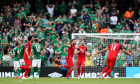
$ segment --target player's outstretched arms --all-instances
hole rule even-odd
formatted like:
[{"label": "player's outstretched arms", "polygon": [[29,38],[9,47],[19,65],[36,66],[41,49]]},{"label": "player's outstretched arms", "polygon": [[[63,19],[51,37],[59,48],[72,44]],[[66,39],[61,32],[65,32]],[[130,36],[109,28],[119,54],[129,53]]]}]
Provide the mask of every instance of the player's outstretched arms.
[{"label": "player's outstretched arms", "polygon": [[124,49],[122,49],[123,52],[128,55],[131,56],[131,54]]},{"label": "player's outstretched arms", "polygon": [[98,51],[94,54],[97,54],[107,51],[109,48],[108,47],[100,51]]}]

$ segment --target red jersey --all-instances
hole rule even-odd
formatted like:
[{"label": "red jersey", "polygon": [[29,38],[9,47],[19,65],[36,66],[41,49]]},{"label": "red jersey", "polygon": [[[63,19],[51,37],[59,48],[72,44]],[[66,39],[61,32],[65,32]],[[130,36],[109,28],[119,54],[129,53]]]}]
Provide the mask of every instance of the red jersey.
[{"label": "red jersey", "polygon": [[78,60],[85,61],[86,58],[85,53],[87,51],[87,47],[85,46],[81,46],[81,44],[78,48],[78,49],[80,52],[78,54]]},{"label": "red jersey", "polygon": [[75,47],[72,43],[71,46],[72,47],[68,47],[68,55],[67,56],[71,58],[73,58],[74,54]]},{"label": "red jersey", "polygon": [[109,50],[108,58],[111,58],[116,59],[117,57],[117,53],[118,55],[119,50],[123,49],[121,45],[118,43],[115,43],[111,44],[108,46]]},{"label": "red jersey", "polygon": [[[24,50],[24,52],[26,48],[28,48],[28,53],[30,56],[31,52],[31,42],[29,40],[25,45]],[[28,59],[28,56],[25,51],[24,54],[23,58],[26,59]]]}]

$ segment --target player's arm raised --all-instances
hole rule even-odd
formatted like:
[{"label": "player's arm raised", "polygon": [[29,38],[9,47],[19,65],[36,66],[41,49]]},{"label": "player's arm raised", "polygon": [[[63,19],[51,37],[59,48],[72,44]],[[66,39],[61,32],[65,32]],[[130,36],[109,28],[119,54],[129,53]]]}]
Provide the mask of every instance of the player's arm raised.
[{"label": "player's arm raised", "polygon": [[88,53],[87,47],[85,53],[87,55],[91,54],[92,53]]},{"label": "player's arm raised", "polygon": [[79,54],[81,50],[80,51],[78,47],[76,50],[76,54]]},{"label": "player's arm raised", "polygon": [[71,48],[71,45],[69,44],[66,45],[70,48]]},{"label": "player's arm raised", "polygon": [[98,54],[106,51],[110,49],[108,47],[100,51],[97,51],[96,54]]},{"label": "player's arm raised", "polygon": [[124,49],[122,49],[123,52],[128,55],[131,56],[131,54]]}]

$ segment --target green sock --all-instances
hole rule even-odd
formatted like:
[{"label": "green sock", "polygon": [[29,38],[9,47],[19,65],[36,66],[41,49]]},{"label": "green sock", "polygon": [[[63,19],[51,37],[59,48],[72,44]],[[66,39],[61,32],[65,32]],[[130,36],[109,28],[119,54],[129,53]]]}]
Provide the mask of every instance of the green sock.
[{"label": "green sock", "polygon": [[13,70],[14,74],[14,77],[16,77],[16,73],[14,68]]},{"label": "green sock", "polygon": [[31,68],[30,76],[33,76],[34,70],[34,68]]},{"label": "green sock", "polygon": [[18,68],[17,73],[18,77],[20,77],[21,70],[19,69]]},{"label": "green sock", "polygon": [[40,73],[40,68],[38,68],[37,74],[39,77]]}]

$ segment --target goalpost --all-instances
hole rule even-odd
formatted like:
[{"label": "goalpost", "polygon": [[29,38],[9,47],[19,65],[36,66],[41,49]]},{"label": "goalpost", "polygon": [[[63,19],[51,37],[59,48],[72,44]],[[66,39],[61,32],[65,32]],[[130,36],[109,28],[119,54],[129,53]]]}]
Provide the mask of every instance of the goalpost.
[{"label": "goalpost", "polygon": [[[76,39],[77,40],[77,44],[80,45],[81,40],[83,40],[85,41],[85,45],[88,49],[88,52],[91,53],[90,57],[86,57],[86,62],[85,69],[84,73],[82,77],[85,78],[97,78],[99,77],[99,73],[103,70],[104,67],[106,67],[106,61],[108,53],[108,51],[106,52],[101,53],[98,55],[94,55],[96,51],[99,51],[107,47],[112,43],[113,43],[114,39],[118,39],[119,40],[119,44],[121,44],[128,52],[132,52],[134,54],[131,57],[125,54],[121,51],[118,54],[116,64],[114,70],[108,77],[119,78],[139,78],[140,76],[138,72],[139,71],[135,71],[134,73],[133,69],[136,69],[140,70],[140,51],[140,34],[138,33],[91,33],[85,34],[73,33],[72,35],[72,39]],[[78,77],[77,68],[77,54],[75,53],[73,58],[75,70],[72,73],[72,78]],[[131,71],[131,74],[127,74],[130,73]]]}]

